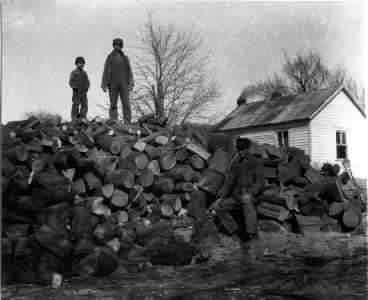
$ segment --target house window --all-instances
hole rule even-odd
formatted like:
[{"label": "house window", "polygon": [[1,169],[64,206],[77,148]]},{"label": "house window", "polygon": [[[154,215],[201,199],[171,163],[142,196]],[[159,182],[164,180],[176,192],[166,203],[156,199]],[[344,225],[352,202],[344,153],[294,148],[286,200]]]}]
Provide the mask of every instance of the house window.
[{"label": "house window", "polygon": [[279,147],[289,147],[289,135],[287,130],[285,131],[279,131],[277,132],[278,142]]},{"label": "house window", "polygon": [[347,149],[346,132],[344,131],[336,131],[336,149],[337,159],[346,159],[347,157]]}]

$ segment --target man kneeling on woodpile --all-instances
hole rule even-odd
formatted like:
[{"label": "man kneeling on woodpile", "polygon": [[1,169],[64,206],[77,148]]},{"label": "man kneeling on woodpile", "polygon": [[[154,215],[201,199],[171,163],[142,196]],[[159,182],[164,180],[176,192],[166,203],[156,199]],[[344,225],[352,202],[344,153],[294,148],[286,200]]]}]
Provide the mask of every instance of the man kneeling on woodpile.
[{"label": "man kneeling on woodpile", "polygon": [[[239,138],[236,141],[236,152],[230,165],[228,174],[222,187],[218,193],[219,197],[212,206],[220,224],[224,228],[227,233],[232,234],[237,232],[243,240],[248,240],[257,236],[258,230],[258,225],[257,214],[255,206],[255,199],[262,191],[265,185],[264,174],[264,168],[263,161],[250,153],[252,143],[249,139]],[[236,220],[239,215],[242,222]]]}]

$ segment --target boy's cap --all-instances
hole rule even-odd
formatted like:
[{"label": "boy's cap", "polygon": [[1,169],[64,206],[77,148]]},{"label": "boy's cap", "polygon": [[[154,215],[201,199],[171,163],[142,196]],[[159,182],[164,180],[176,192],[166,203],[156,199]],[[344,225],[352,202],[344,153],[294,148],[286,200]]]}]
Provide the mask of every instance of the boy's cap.
[{"label": "boy's cap", "polygon": [[85,64],[85,59],[82,57],[77,57],[75,60],[75,64],[79,64],[80,63]]},{"label": "boy's cap", "polygon": [[117,45],[121,47],[123,47],[123,39],[119,38],[115,38],[113,41],[113,46]]}]

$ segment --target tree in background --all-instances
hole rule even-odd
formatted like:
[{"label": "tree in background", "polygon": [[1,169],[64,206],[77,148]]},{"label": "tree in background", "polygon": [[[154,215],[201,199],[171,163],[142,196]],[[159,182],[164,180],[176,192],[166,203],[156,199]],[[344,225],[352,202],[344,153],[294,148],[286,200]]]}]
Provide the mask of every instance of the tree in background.
[{"label": "tree in background", "polygon": [[164,116],[168,118],[170,124],[178,123],[193,119],[197,120],[205,117],[207,105],[219,98],[219,90],[217,82],[208,76],[209,72],[207,68],[209,57],[201,54],[203,42],[199,33],[183,31],[172,25],[164,26],[154,23],[152,17],[150,16],[141,33],[141,40],[142,46],[140,54],[136,58],[135,76],[136,80],[136,88],[131,97],[132,106],[138,114],[142,114],[155,112],[159,116]]},{"label": "tree in background", "polygon": [[357,100],[359,105],[364,106],[365,100],[365,94],[364,89],[360,89],[355,81],[348,75],[346,70],[342,67],[334,69],[329,69],[323,61],[320,55],[315,52],[310,52],[305,55],[299,54],[291,58],[285,54],[285,60],[280,74],[276,74],[272,77],[248,86],[241,93],[242,98],[260,97],[263,99],[269,99],[274,92],[284,95],[308,92],[335,85],[344,83],[347,88]]}]

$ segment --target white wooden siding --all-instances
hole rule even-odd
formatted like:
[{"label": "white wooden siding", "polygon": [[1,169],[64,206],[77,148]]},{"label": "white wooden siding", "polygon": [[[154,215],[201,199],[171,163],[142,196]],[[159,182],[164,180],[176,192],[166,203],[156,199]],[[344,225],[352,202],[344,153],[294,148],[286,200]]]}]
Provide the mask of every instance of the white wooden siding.
[{"label": "white wooden siding", "polygon": [[336,158],[336,130],[342,130],[346,131],[347,139],[347,144],[348,158],[350,159],[353,173],[357,178],[367,178],[368,160],[368,149],[367,144],[368,138],[367,125],[367,121],[358,110],[343,91],[342,91],[310,122],[311,138],[311,158],[313,162],[320,166],[325,162],[336,163],[340,163]]},{"label": "white wooden siding", "polygon": [[[306,154],[310,155],[310,130],[308,125],[302,126],[291,128],[285,128],[280,130],[289,130],[289,144],[290,146],[299,148],[305,151]],[[277,131],[271,129],[262,131],[250,133],[245,133],[240,135],[241,137],[245,137],[255,141],[259,143],[265,143],[274,145],[278,146]]]}]

